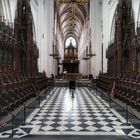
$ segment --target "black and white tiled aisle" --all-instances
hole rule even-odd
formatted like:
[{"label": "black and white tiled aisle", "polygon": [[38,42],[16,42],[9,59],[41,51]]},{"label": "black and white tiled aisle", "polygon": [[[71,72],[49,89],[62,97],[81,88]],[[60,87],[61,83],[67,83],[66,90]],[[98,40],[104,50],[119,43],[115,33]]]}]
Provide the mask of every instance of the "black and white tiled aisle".
[{"label": "black and white tiled aisle", "polygon": [[[61,88],[55,88],[47,98],[41,103],[41,107],[40,109],[38,108],[34,110],[26,120],[26,125],[15,129],[14,132],[14,136],[15,138],[19,138],[32,135],[80,135],[84,136],[86,135],[90,136],[95,135],[108,135],[123,136],[127,135],[131,137],[134,137],[133,132],[137,133],[136,129],[131,125],[130,124],[128,125],[125,123],[126,121],[120,114],[113,109],[109,108],[109,106],[107,103],[94,93],[89,91],[87,88],[83,88],[77,89],[74,92],[74,98],[72,98],[72,94],[70,93],[69,89]],[[0,133],[0,138],[9,138],[11,134],[11,130],[8,131]],[[137,136],[137,138],[140,138],[140,136]]]}]

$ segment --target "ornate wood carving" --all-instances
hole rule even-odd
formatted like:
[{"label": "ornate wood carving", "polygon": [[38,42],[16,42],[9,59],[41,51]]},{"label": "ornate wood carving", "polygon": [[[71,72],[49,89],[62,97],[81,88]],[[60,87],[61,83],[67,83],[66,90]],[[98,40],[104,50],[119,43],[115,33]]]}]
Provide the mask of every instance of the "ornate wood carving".
[{"label": "ornate wood carving", "polygon": [[108,74],[112,75],[116,77],[120,77],[124,75],[131,76],[135,76],[136,71],[135,66],[136,68],[136,52],[135,41],[132,41],[136,39],[135,32],[134,17],[132,8],[132,4],[131,0],[119,0],[119,1],[115,15],[115,38],[113,43],[109,45],[107,52],[108,64]]}]

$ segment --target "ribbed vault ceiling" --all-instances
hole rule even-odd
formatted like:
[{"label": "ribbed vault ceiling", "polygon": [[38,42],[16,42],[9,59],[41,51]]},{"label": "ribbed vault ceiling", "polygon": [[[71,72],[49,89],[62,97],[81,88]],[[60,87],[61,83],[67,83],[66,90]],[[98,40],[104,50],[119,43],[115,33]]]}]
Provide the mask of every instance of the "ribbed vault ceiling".
[{"label": "ribbed vault ceiling", "polygon": [[72,35],[77,38],[79,38],[83,29],[84,25],[86,21],[87,16],[88,18],[88,12],[87,14],[88,8],[88,4],[87,0],[84,0],[87,2],[79,2],[79,0],[66,0],[66,2],[62,2],[58,4],[58,18],[59,24],[63,37],[68,37],[66,36]]}]

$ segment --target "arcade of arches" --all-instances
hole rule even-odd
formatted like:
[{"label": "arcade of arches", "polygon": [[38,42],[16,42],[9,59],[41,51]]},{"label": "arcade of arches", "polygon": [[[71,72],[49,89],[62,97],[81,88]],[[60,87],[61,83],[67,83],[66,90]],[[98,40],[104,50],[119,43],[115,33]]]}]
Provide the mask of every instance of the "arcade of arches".
[{"label": "arcade of arches", "polygon": [[40,138],[57,140],[59,138],[63,140],[70,139],[82,140],[87,138],[102,140],[140,139],[140,0],[0,0],[0,138]]}]

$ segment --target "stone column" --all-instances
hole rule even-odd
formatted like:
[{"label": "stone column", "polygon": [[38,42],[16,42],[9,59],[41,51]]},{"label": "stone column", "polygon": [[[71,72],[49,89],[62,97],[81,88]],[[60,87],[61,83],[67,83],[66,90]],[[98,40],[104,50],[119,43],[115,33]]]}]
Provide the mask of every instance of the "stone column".
[{"label": "stone column", "polygon": [[94,53],[97,55],[91,58],[91,72],[95,78],[97,75],[98,77],[99,71],[101,71],[101,55],[102,39],[102,17],[103,17],[102,13],[102,9],[103,5],[102,6],[102,1],[98,0],[91,0],[90,2],[91,6],[90,11],[90,18],[91,34],[91,39],[92,53]]},{"label": "stone column", "polygon": [[47,76],[50,77],[51,74],[54,74],[54,69],[55,67],[53,61],[53,57],[50,56],[50,54],[54,53],[52,52],[53,40],[53,35],[54,17],[54,1],[52,0],[40,0],[38,4],[38,38],[39,54],[40,58],[39,59],[39,70],[41,71],[45,71]]}]

